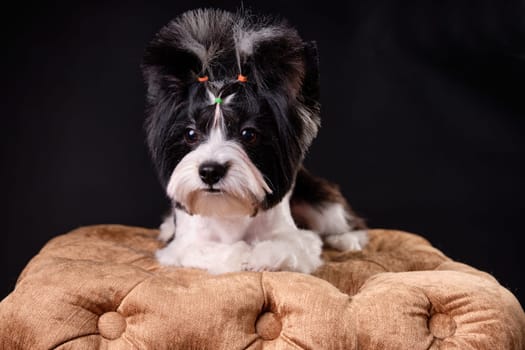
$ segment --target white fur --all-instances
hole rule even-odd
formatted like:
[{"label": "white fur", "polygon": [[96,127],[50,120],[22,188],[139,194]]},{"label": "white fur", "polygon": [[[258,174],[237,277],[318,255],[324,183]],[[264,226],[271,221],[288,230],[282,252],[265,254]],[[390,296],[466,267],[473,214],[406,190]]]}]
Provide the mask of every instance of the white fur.
[{"label": "white fur", "polygon": [[313,140],[316,136],[318,132],[320,126],[320,122],[319,118],[312,118],[313,112],[304,105],[299,104],[297,107],[298,114],[302,120],[304,125],[304,130],[305,144],[310,145]]},{"label": "white fur", "polygon": [[256,217],[242,216],[225,218],[190,215],[181,210],[176,210],[177,220],[176,235],[174,240],[167,246],[157,252],[157,258],[162,264],[169,265],[193,267],[205,269],[212,273],[220,273],[246,270],[255,271],[266,271],[285,270],[309,273],[314,271],[322,262],[320,257],[322,242],[318,235],[311,231],[298,229],[291,216],[289,206],[289,195],[282,202],[273,208],[259,213]]},{"label": "white fur", "polygon": [[210,104],[215,104],[215,99],[216,97],[210,90],[206,89]]},{"label": "white fur", "polygon": [[157,251],[156,256],[159,262],[164,265],[180,266],[204,269],[211,273],[215,274],[245,270],[251,251],[250,247],[245,241],[240,241],[233,244],[206,241],[198,242],[186,242],[176,239],[164,248]]},{"label": "white fur", "polygon": [[158,239],[164,242],[166,242],[172,238],[174,236],[175,232],[175,226],[174,219],[173,215],[169,215],[164,219],[163,223],[159,226],[160,233],[158,237]]},{"label": "white fur", "polygon": [[333,203],[317,208],[315,208],[308,204],[303,204],[299,203],[294,206],[294,213],[300,217],[312,230],[316,232],[324,238],[324,242],[329,246],[338,250],[344,251],[349,250],[361,250],[368,242],[368,236],[366,231],[362,230],[355,230],[348,224],[352,222],[352,217],[350,217],[344,206],[339,203]]},{"label": "white fur", "polygon": [[362,250],[369,240],[367,230],[353,230],[355,231],[344,232],[346,233],[328,235],[324,237],[324,242],[329,246],[338,250],[343,251],[357,251]]}]

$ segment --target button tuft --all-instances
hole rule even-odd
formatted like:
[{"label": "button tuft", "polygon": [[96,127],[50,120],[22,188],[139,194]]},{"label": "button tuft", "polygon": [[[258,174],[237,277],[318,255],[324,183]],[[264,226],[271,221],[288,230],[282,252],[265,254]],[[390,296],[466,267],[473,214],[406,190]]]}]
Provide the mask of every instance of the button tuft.
[{"label": "button tuft", "polygon": [[98,324],[98,330],[101,336],[107,339],[112,340],[119,338],[124,332],[126,328],[126,321],[124,317],[120,313],[116,312],[108,312],[103,314],[99,317]]},{"label": "button tuft", "polygon": [[428,324],[431,334],[435,337],[439,339],[444,339],[453,335],[454,335],[457,327],[456,323],[452,317],[448,315],[440,313],[435,313],[430,319]]},{"label": "button tuft", "polygon": [[282,329],[282,325],[276,314],[270,312],[266,312],[259,317],[256,322],[256,332],[262,339],[267,340],[272,340],[276,338],[280,335]]}]

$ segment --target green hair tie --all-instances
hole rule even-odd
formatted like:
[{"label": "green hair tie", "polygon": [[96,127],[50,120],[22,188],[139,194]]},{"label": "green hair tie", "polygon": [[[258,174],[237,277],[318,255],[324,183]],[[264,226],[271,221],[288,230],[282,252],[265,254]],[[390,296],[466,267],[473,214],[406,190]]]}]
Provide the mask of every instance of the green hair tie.
[{"label": "green hair tie", "polygon": [[222,98],[218,97],[215,98],[215,103],[217,104],[221,104],[223,102]]}]

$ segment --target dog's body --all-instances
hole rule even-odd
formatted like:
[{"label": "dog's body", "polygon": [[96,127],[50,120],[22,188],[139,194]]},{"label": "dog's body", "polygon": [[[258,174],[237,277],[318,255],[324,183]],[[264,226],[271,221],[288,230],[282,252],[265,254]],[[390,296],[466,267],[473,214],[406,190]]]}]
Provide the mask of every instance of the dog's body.
[{"label": "dog's body", "polygon": [[147,49],[143,67],[148,90],[148,143],[161,179],[173,204],[173,212],[161,226],[160,239],[171,242],[156,254],[162,264],[202,268],[214,273],[247,270],[288,270],[310,273],[320,266],[322,241],[334,248],[342,250],[359,250],[366,243],[367,237],[363,222],[353,214],[336,186],[310,174],[301,166],[305,153],[316,135],[320,123],[317,54],[314,44],[303,42],[294,30],[284,23],[216,10],[198,10],[185,13],[162,29]]}]

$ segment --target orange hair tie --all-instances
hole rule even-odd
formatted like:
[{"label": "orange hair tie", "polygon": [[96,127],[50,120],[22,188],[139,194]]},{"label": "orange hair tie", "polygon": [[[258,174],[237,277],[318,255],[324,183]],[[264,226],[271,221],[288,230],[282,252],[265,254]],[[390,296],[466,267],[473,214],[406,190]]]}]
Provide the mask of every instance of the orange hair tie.
[{"label": "orange hair tie", "polygon": [[208,76],[204,76],[200,77],[200,75],[197,79],[198,81],[202,83],[208,81]]},{"label": "orange hair tie", "polygon": [[248,77],[241,74],[239,74],[237,80],[243,83],[247,82],[248,81]]}]

